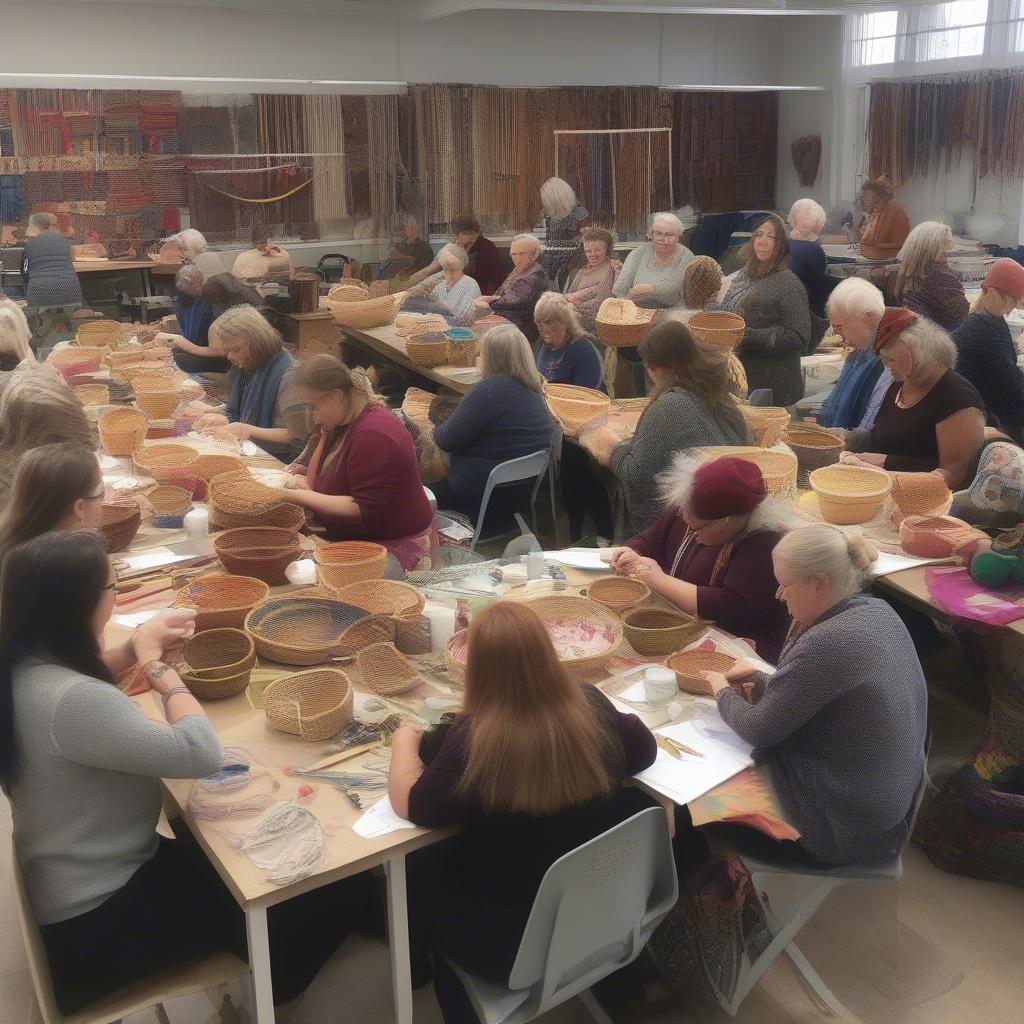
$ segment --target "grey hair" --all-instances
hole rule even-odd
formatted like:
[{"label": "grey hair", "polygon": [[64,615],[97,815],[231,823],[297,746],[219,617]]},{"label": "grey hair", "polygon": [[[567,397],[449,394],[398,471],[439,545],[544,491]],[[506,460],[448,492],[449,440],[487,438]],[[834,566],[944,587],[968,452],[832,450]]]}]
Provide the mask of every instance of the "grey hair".
[{"label": "grey hair", "polygon": [[508,324],[491,328],[484,336],[481,343],[480,371],[483,378],[498,375],[510,376],[528,389],[539,393],[543,392],[544,380],[537,370],[531,348],[524,334],[514,325]]},{"label": "grey hair", "polygon": [[208,248],[208,244],[204,235],[196,229],[189,228],[181,231],[171,239],[188,252],[194,256],[206,252]]},{"label": "grey hair", "polygon": [[845,532],[829,524],[814,524],[799,527],[782,538],[775,549],[774,556],[801,580],[809,579],[819,574],[826,576],[836,600],[841,600],[863,590],[870,577],[870,567],[878,557],[878,549],[857,532]]},{"label": "grey hair", "polygon": [[33,359],[33,354],[31,348],[31,332],[24,314],[21,309],[12,303],[8,306],[4,301],[0,306],[0,354],[9,354],[17,356],[19,360]]},{"label": "grey hair", "polygon": [[651,217],[649,230],[653,230],[655,225],[659,222],[668,223],[676,231],[677,237],[681,237],[685,229],[681,220],[673,213],[669,211],[661,211],[653,213]]},{"label": "grey hair", "polygon": [[798,220],[803,219],[811,220],[813,234],[818,234],[824,226],[827,220],[826,214],[822,206],[814,200],[808,197],[804,197],[795,201],[791,207],[787,218],[790,225],[795,228]]},{"label": "grey hair", "polygon": [[446,243],[439,251],[437,257],[438,264],[443,270],[449,257],[453,258],[461,263],[462,269],[468,265],[469,257],[465,249],[455,243]]},{"label": "grey hair", "polygon": [[880,319],[885,309],[884,295],[876,286],[866,279],[858,277],[850,277],[839,283],[832,292],[827,303],[827,312],[831,320],[833,314],[842,311],[855,316],[862,316],[870,312]]},{"label": "grey hair", "polygon": [[35,212],[30,215],[28,222],[28,227],[39,232],[45,231],[57,226],[56,218],[51,214],[47,212]]},{"label": "grey hair", "polygon": [[534,320],[538,325],[542,322],[555,322],[560,323],[565,327],[568,339],[573,340],[582,336],[583,332],[574,307],[561,293],[548,291],[542,294],[534,307]]},{"label": "grey hair", "polygon": [[563,179],[559,177],[551,177],[544,182],[540,189],[541,204],[546,215],[553,220],[558,221],[568,217],[577,206],[577,197],[571,186]]},{"label": "grey hair", "polygon": [[919,316],[917,320],[898,333],[883,346],[881,351],[886,351],[892,344],[903,343],[911,354],[911,376],[916,376],[919,370],[929,370],[937,368],[952,369],[957,362],[957,348],[947,332],[934,322]]},{"label": "grey hair", "polygon": [[182,265],[175,275],[175,286],[181,289],[188,285],[192,286],[196,291],[196,295],[200,291],[205,281],[205,277],[202,271],[195,265],[190,263]]},{"label": "grey hair", "polygon": [[532,234],[528,233],[524,233],[515,236],[511,241],[510,247],[518,242],[530,242],[534,248],[537,258],[542,254],[543,247],[540,241]]},{"label": "grey hair", "polygon": [[922,285],[931,263],[943,255],[947,245],[952,242],[952,231],[948,225],[935,221],[925,221],[913,228],[897,255],[900,262],[896,277],[895,293],[900,300],[907,291],[913,292]]}]

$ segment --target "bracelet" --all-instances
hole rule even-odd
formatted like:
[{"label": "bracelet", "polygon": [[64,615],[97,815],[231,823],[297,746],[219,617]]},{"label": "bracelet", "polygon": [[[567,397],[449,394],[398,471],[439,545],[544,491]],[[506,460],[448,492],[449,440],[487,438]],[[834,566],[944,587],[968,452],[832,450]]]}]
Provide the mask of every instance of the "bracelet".
[{"label": "bracelet", "polygon": [[159,659],[153,659],[141,665],[141,670],[143,674],[150,678],[154,678],[158,679],[171,670],[171,667]]},{"label": "bracelet", "polygon": [[170,698],[179,693],[191,694],[191,691],[183,683],[172,688],[162,695],[162,701],[165,707]]}]

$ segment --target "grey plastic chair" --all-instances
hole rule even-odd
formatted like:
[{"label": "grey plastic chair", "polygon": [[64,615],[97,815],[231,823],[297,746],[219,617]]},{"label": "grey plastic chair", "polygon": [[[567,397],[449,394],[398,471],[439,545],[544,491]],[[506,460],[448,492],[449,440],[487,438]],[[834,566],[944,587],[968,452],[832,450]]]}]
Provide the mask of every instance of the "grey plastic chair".
[{"label": "grey plastic chair", "polygon": [[486,537],[481,536],[492,492],[498,487],[531,480],[535,480],[530,499],[531,522],[534,532],[536,532],[535,504],[541,481],[547,471],[550,457],[550,451],[546,449],[529,455],[506,461],[496,466],[491,471],[487,481],[469,550],[474,552],[480,540],[492,540],[509,535],[513,530]]},{"label": "grey plastic chair", "polygon": [[678,886],[665,812],[661,807],[646,809],[557,860],[547,871],[536,896],[507,988],[484,982],[451,963],[483,1024],[522,1024],[579,994],[585,1006],[598,1021],[609,1020],[588,990],[596,982],[633,961],[677,900]]}]

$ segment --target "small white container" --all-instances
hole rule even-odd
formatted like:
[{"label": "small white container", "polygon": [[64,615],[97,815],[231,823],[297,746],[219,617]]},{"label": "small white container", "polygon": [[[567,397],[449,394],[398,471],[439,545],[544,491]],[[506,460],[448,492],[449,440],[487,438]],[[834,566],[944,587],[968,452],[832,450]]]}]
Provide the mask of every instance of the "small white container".
[{"label": "small white container", "polygon": [[186,535],[190,539],[201,539],[209,536],[209,514],[207,510],[202,508],[193,508],[184,516],[183,525]]},{"label": "small white container", "polygon": [[644,686],[645,696],[648,703],[659,704],[672,700],[678,692],[677,680],[674,672],[666,667],[658,666],[652,666],[645,669],[644,674]]},{"label": "small white container", "polygon": [[526,555],[527,563],[527,576],[528,580],[536,580],[544,577],[547,571],[544,556],[542,551],[531,551]]}]

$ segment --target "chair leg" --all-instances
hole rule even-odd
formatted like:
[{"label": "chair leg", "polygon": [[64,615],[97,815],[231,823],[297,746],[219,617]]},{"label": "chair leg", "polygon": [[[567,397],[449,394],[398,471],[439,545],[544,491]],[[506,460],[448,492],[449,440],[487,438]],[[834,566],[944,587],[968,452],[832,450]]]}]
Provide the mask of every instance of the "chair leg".
[{"label": "chair leg", "polygon": [[154,1012],[159,1024],[170,1024],[170,1020],[163,1003],[157,1003],[154,1007]]},{"label": "chair leg", "polygon": [[613,1020],[603,1009],[594,994],[592,989],[586,989],[579,994],[580,1001],[593,1019],[598,1024],[614,1024]]},{"label": "chair leg", "polygon": [[849,1021],[858,1021],[857,1017],[848,1010],[834,995],[798,947],[795,942],[790,942],[783,952],[806,986],[820,1002],[833,1016]]}]

